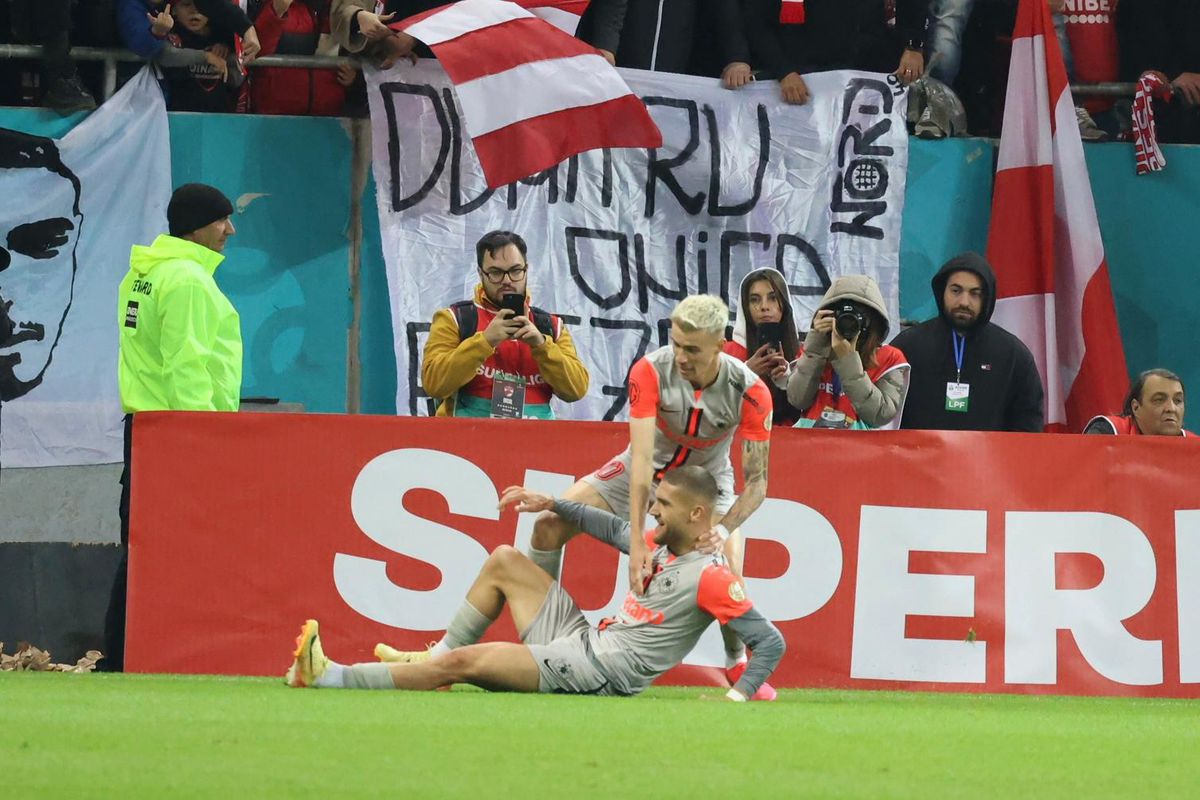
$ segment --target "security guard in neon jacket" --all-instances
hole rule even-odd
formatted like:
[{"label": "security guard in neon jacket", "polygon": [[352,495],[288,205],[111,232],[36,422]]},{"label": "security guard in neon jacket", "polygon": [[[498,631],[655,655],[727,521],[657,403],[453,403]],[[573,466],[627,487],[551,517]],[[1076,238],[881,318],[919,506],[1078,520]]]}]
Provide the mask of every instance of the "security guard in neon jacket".
[{"label": "security guard in neon jacket", "polygon": [[160,235],[149,247],[133,246],[130,270],[120,284],[118,318],[120,334],[119,383],[122,406],[127,413],[151,410],[186,410],[237,411],[242,377],[242,347],[239,315],[214,281],[213,273],[222,260],[226,239],[234,233],[231,202],[217,189],[197,183],[180,187],[173,195],[168,210],[170,235]]},{"label": "security guard in neon jacket", "polygon": [[[218,189],[202,184],[186,184],[175,191],[167,208],[169,235],[161,235],[149,246],[133,246],[129,271],[120,284],[117,321],[120,330],[118,376],[121,401],[125,413],[125,460],[120,507],[122,545],[128,545],[132,416],[136,412],[159,410],[238,411],[240,397],[243,353],[239,315],[214,281],[213,272],[222,261],[225,242],[236,231],[230,220],[232,204]],[[122,671],[123,667],[127,565],[127,554],[123,554],[115,576],[106,622],[103,670]]]}]

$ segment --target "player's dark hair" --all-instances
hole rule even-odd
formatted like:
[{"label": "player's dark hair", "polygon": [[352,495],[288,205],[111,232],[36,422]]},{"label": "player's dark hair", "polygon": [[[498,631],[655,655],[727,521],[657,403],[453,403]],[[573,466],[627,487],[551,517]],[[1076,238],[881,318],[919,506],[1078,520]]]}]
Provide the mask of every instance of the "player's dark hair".
[{"label": "player's dark hair", "polygon": [[715,504],[719,493],[717,482],[710,472],[699,466],[683,466],[678,468],[667,471],[663,478],[662,482],[683,490],[704,505],[711,507]]},{"label": "player's dark hair", "polygon": [[497,230],[486,233],[476,244],[477,266],[482,269],[485,254],[494,256],[499,251],[510,245],[515,245],[524,260],[527,253],[526,243],[520,235],[510,231]]},{"label": "player's dark hair", "polygon": [[78,178],[62,161],[57,145],[52,139],[11,130],[6,130],[0,137],[0,168],[16,169],[33,168],[43,168],[68,180],[73,186],[75,195],[73,210],[76,215],[81,215],[80,205],[81,185]]},{"label": "player's dark hair", "polygon": [[1133,415],[1132,403],[1135,399],[1140,403],[1144,402],[1142,395],[1145,384],[1149,377],[1159,377],[1171,381],[1179,383],[1186,397],[1186,390],[1180,377],[1171,371],[1164,368],[1155,368],[1141,372],[1131,386],[1123,406],[1122,415],[1128,417]]}]

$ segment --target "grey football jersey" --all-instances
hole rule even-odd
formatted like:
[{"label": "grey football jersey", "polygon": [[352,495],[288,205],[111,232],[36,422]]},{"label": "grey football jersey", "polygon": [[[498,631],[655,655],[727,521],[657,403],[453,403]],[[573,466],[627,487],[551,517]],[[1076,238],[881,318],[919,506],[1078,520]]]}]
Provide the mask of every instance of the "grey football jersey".
[{"label": "grey football jersey", "polygon": [[619,613],[603,621],[588,633],[590,646],[599,666],[619,692],[635,694],[645,689],[661,674],[679,663],[693,648],[704,630],[716,619],[723,623],[751,609],[740,580],[728,569],[722,556],[693,552],[675,558],[664,545],[654,550],[654,574],[641,598],[629,592]]},{"label": "grey football jersey", "polygon": [[[750,440],[769,439],[773,400],[766,384],[741,361],[721,352],[718,375],[713,384],[698,391],[679,373],[671,346],[665,346],[649,354],[635,364],[630,373],[628,390],[631,418],[656,417],[656,431],[653,456],[654,480],[658,481],[666,471],[686,464],[703,467],[719,481],[732,487],[733,475],[730,451],[735,432]],[[632,451],[628,447],[616,459],[629,469]]]},{"label": "grey football jersey", "polygon": [[[585,633],[594,660],[615,690],[625,694],[640,692],[660,674],[678,663],[691,649],[704,629],[714,618],[728,624],[754,653],[746,670],[735,686],[745,697],[751,697],[775,669],[783,655],[786,644],[777,629],[751,606],[735,576],[725,566],[724,557],[694,552],[675,559],[666,547],[658,547],[654,552],[656,572],[641,600],[629,593],[621,613]],[[628,554],[630,526],[628,521],[608,512],[576,502],[556,499],[554,511],[601,541]],[[648,546],[654,534],[647,533]]]}]

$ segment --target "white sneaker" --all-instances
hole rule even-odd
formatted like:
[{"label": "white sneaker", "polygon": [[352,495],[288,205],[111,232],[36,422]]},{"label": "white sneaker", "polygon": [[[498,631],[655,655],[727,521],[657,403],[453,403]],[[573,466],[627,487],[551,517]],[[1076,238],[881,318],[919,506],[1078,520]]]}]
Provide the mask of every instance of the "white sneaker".
[{"label": "white sneaker", "polygon": [[1076,107],[1076,112],[1080,136],[1083,141],[1096,142],[1107,141],[1109,136],[1105,131],[1098,127],[1094,120],[1089,113],[1084,107]]}]

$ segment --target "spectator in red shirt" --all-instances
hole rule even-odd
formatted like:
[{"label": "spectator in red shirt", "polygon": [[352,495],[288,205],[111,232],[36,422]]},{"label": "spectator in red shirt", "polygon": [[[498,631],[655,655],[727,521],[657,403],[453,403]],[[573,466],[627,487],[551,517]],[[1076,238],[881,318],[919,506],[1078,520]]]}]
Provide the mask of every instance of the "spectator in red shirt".
[{"label": "spectator in red shirt", "polygon": [[[347,88],[354,80],[358,72],[352,68],[340,68],[336,71],[324,69],[259,68],[253,76],[251,85],[253,109],[257,113],[332,116],[342,113]],[[262,46],[261,55],[337,55],[338,47],[330,35],[329,0],[265,0],[255,22]]]},{"label": "spectator in red shirt", "polygon": [[1141,373],[1133,384],[1125,401],[1121,417],[1098,416],[1089,421],[1083,432],[1087,434],[1178,436],[1190,436],[1183,428],[1185,404],[1185,391],[1181,378],[1167,369],[1152,369]]}]

